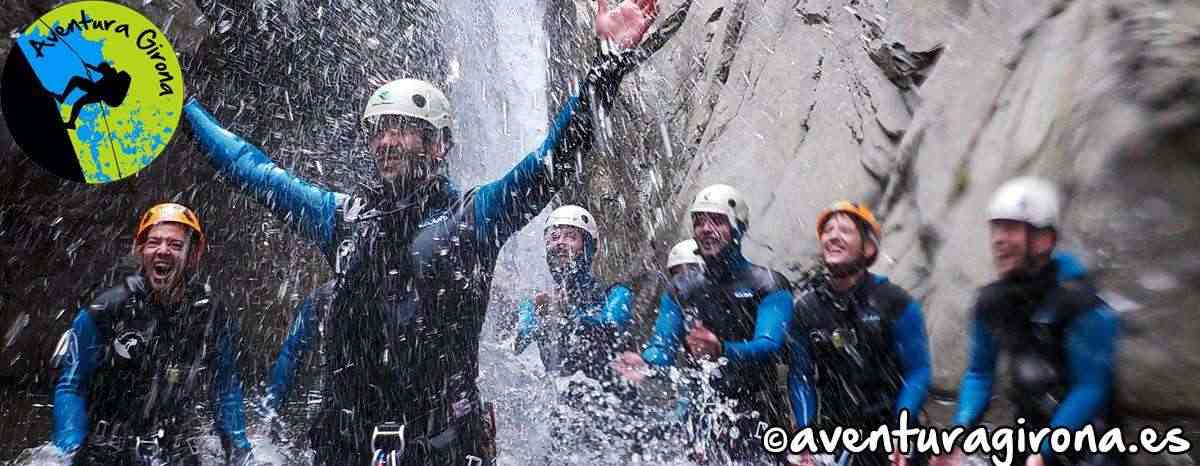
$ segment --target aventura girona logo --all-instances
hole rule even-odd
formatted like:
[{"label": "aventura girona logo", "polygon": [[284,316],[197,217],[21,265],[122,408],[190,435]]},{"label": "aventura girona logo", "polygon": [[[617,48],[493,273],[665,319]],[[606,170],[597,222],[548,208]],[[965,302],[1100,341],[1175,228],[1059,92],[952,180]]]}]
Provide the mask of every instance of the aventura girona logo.
[{"label": "aventura girona logo", "polygon": [[84,1],[62,5],[36,20],[17,37],[6,64],[0,101],[8,128],[21,149],[38,164],[61,177],[79,182],[104,183],[126,178],[150,164],[163,151],[176,130],[182,108],[184,85],[178,60],[164,33],[143,15],[123,5],[102,1]]}]

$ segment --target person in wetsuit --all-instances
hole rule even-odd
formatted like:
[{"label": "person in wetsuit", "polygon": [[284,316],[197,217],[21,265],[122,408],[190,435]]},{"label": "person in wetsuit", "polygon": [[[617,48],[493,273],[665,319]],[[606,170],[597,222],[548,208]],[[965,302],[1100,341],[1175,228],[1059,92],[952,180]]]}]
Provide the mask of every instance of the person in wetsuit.
[{"label": "person in wetsuit", "polygon": [[[681,272],[661,296],[654,334],[643,353],[625,352],[615,362],[619,372],[631,381],[640,382],[649,375],[662,376],[664,371],[651,369],[678,365],[707,371],[696,379],[700,382],[686,390],[692,398],[687,420],[696,434],[692,440],[692,458],[706,464],[726,464],[730,461],[777,462],[762,449],[761,434],[769,425],[781,425],[786,418],[784,395],[776,386],[776,363],[782,362],[782,353],[793,312],[790,284],[781,274],[749,262],[740,249],[749,225],[749,207],[738,191],[730,186],[717,184],[701,190],[690,207],[694,239],[704,263],[703,269]],[[687,348],[686,360],[676,362],[680,348]]]},{"label": "person in wetsuit", "polygon": [[97,67],[84,63],[85,68],[101,73],[100,79],[93,81],[87,77],[75,76],[70,79],[63,92],[57,96],[60,102],[65,101],[74,89],[82,90],[85,95],[76,100],[72,108],[71,116],[64,126],[69,129],[75,129],[76,121],[84,106],[101,102],[113,107],[119,107],[127,95],[131,82],[131,76],[125,71],[118,71],[106,62],[101,62]]},{"label": "person in wetsuit", "polygon": [[[958,408],[953,420],[956,425],[970,427],[979,422],[991,399],[998,357],[1007,357],[1012,377],[1006,395],[1016,408],[1016,417],[1025,419],[1024,428],[1031,431],[1049,427],[1076,430],[1091,425],[1099,438],[1105,430],[1120,426],[1113,405],[1115,361],[1119,322],[1113,310],[1100,300],[1081,263],[1070,254],[1058,251],[1060,199],[1056,187],[1047,180],[1023,176],[1004,183],[994,195],[988,208],[992,256],[1000,279],[979,289],[973,308],[969,336],[969,357],[960,387]],[[1122,465],[1126,459],[1116,454],[1096,454],[1074,451],[1059,455],[1050,451],[1048,438],[1037,453],[1018,456],[1013,463],[1030,466],[1053,465]],[[961,451],[956,451],[940,464],[965,465]]]},{"label": "person in wetsuit", "polygon": [[184,206],[169,203],[154,206],[141,218],[135,238],[134,252],[141,269],[100,294],[89,306],[80,310],[58,348],[59,376],[54,395],[52,444],[79,465],[148,465],[159,462],[199,466],[201,448],[214,420],[226,455],[225,464],[241,466],[254,463],[246,433],[237,359],[239,338],[237,316],[214,296],[196,272],[206,242],[197,215]]},{"label": "person in wetsuit", "polygon": [[[495,261],[503,244],[546,205],[561,186],[574,177],[574,152],[591,140],[593,100],[611,102],[622,76],[640,61],[640,51],[601,54],[579,87],[581,93],[569,99],[552,123],[545,142],[500,179],[462,192],[446,177],[446,157],[452,143],[450,103],[441,91],[428,82],[406,79],[386,83],[369,98],[361,122],[378,171],[379,189],[351,195],[326,190],[288,174],[257,148],[226,130],[194,99],[185,106],[185,113],[210,163],[318,246],[338,276],[322,341],[324,349],[322,407],[310,435],[317,465],[361,464],[371,461],[410,465],[452,465],[493,463],[495,442],[486,433],[478,387],[478,349]],[[603,39],[639,41],[654,18],[653,2],[626,1],[617,11],[636,10],[638,15],[597,18],[597,30]]]},{"label": "person in wetsuit", "polygon": [[[817,220],[817,237],[821,244],[823,273],[806,283],[796,294],[795,306],[796,314],[790,334],[789,392],[795,422],[798,428],[813,427],[819,428],[852,427],[868,433],[886,425],[896,426],[901,412],[908,412],[908,427],[916,426],[931,379],[930,359],[921,306],[909,294],[883,276],[868,271],[880,254],[881,226],[873,214],[866,206],[840,200],[823,212]],[[912,456],[873,450],[856,453],[836,452],[841,464],[867,465],[908,464]],[[812,455],[802,454],[788,459],[792,464],[813,465]]]},{"label": "person in wetsuit", "polygon": [[[601,285],[591,271],[600,235],[595,218],[584,208],[567,204],[554,210],[547,219],[545,231],[546,258],[555,286],[553,290],[537,293],[533,299],[523,301],[518,308],[518,331],[514,344],[514,353],[519,354],[535,341],[547,373],[565,379],[560,385],[559,401],[552,414],[553,447],[541,461],[548,464],[585,462],[592,465],[602,462],[604,450],[614,449],[616,443],[634,439],[637,433],[632,431],[635,408],[630,403],[634,394],[627,386],[617,381],[609,363],[615,354],[626,347],[632,322],[633,292],[624,284]],[[589,456],[586,460],[576,457]]]}]

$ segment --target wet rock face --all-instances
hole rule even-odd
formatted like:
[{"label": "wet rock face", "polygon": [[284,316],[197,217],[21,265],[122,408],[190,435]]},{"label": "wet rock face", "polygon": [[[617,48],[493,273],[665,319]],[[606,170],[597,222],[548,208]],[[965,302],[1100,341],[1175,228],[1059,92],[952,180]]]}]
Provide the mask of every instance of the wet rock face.
[{"label": "wet rock face", "polygon": [[[1200,416],[1200,396],[1190,387],[1200,364],[1195,309],[1200,250],[1197,245],[1197,159],[1200,8],[1193,3],[1120,0],[1101,2],[828,1],[768,2],[697,0],[660,3],[662,17],[682,7],[688,17],[671,41],[622,86],[599,176],[592,177],[591,208],[641,199],[663,200],[659,207],[623,214],[627,235],[616,239],[625,255],[608,260],[611,267],[630,269],[663,262],[668,246],[688,234],[685,207],[700,187],[717,182],[737,185],[751,202],[752,219],[747,251],[750,258],[793,275],[812,264],[818,249],[813,232],[816,213],[835,199],[865,200],[885,222],[884,258],[875,268],[923,298],[938,390],[955,391],[965,360],[964,334],[973,290],[993,279],[984,208],[995,187],[1012,176],[1035,173],[1058,181],[1069,196],[1060,245],[1083,255],[1127,324],[1121,343],[1119,399],[1133,411],[1160,420]],[[590,25],[580,23],[566,40],[590,37]]]}]

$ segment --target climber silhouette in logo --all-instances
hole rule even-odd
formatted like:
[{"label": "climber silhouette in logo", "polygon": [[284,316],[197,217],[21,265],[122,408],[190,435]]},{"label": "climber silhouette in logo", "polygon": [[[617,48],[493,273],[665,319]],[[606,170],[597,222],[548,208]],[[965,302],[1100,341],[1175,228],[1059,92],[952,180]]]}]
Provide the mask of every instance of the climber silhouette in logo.
[{"label": "climber silhouette in logo", "polygon": [[74,103],[69,121],[64,126],[69,129],[75,129],[75,123],[84,106],[101,102],[113,107],[119,107],[127,95],[131,82],[131,77],[126,71],[118,71],[106,62],[101,62],[98,67],[84,63],[85,67],[101,74],[99,81],[93,81],[86,77],[78,76],[72,77],[62,94],[57,97],[60,102],[64,102],[74,89],[79,89],[87,93]]}]

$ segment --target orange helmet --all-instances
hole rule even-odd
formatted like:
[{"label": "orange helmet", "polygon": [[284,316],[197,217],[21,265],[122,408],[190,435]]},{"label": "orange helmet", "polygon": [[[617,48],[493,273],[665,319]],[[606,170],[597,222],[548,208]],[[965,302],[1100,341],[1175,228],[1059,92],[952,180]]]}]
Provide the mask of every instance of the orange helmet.
[{"label": "orange helmet", "polygon": [[862,221],[869,225],[877,242],[881,237],[881,226],[872,212],[865,206],[860,203],[854,203],[844,200],[836,202],[829,208],[820,214],[816,225],[816,231],[819,238],[825,224],[831,216],[837,213],[846,213]]},{"label": "orange helmet", "polygon": [[166,222],[173,222],[182,224],[192,229],[198,236],[197,250],[198,254],[203,252],[206,240],[197,216],[191,209],[176,203],[161,203],[150,208],[141,218],[134,240],[135,246],[144,240],[146,234],[155,225]]}]

